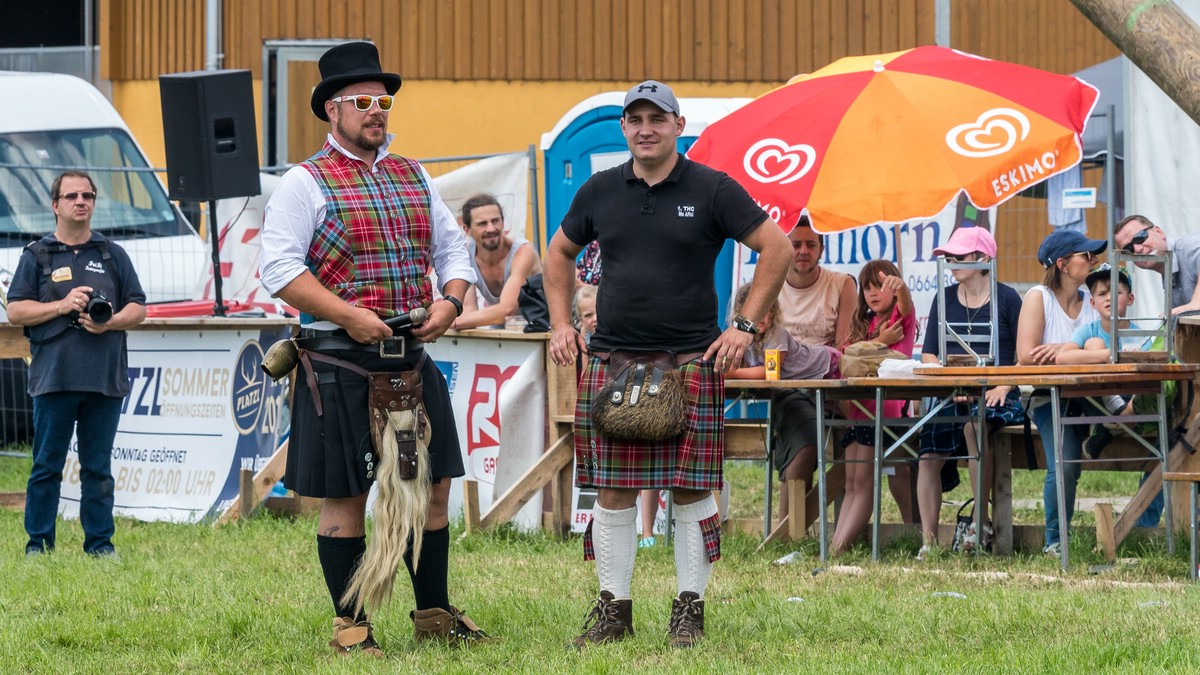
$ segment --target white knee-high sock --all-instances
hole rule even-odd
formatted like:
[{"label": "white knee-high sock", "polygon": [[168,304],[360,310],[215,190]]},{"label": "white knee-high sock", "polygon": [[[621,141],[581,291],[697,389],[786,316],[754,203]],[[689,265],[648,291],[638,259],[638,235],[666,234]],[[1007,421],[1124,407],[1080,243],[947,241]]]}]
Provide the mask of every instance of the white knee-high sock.
[{"label": "white knee-high sock", "polygon": [[683,505],[673,501],[673,511],[676,525],[675,534],[675,559],[677,571],[677,588],[679,593],[687,591],[697,593],[703,599],[713,564],[709,561],[700,525],[700,522],[717,513],[717,506],[714,498],[710,495],[697,502]]},{"label": "white knee-high sock", "polygon": [[636,507],[620,510],[608,510],[596,504],[593,510],[592,532],[596,567],[601,590],[606,590],[612,593],[616,599],[631,598],[631,584],[637,546]]}]

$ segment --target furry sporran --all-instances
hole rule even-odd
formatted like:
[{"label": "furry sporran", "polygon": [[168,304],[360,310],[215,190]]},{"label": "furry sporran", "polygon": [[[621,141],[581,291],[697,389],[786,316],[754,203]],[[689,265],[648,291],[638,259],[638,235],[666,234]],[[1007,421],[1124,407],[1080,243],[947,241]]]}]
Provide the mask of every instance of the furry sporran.
[{"label": "furry sporran", "polygon": [[598,431],[612,438],[630,440],[661,441],[678,436],[684,431],[687,414],[687,400],[681,376],[677,368],[675,355],[669,352],[641,352],[615,351],[609,355],[605,383],[597,393],[591,409],[592,422]]},{"label": "furry sporran", "polygon": [[374,534],[342,598],[343,604],[353,602],[356,612],[375,610],[389,599],[397,572],[412,539],[414,571],[418,566],[431,490],[431,466],[428,448],[431,437],[430,423],[422,401],[422,384],[420,371],[378,372],[368,374],[372,442],[375,450],[377,493],[373,508]]}]

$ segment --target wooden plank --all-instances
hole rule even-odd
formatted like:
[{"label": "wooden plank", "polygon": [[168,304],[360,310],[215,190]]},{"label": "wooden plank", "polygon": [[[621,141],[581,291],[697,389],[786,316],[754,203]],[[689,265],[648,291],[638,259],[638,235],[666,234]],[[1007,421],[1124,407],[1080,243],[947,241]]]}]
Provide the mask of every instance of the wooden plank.
[{"label": "wooden plank", "polygon": [[511,520],[536,492],[541,490],[561,469],[569,464],[573,458],[573,434],[569,434],[557,439],[554,443],[509,489],[493,502],[490,508],[481,518],[480,527],[486,530]]},{"label": "wooden plank", "polygon": [[1119,363],[1113,364],[1060,365],[1036,366],[937,367],[921,366],[914,368],[914,375],[923,376],[956,377],[986,377],[1080,375],[1131,373],[1171,373],[1185,376],[1194,373],[1200,368],[1197,364]]},{"label": "wooden plank", "polygon": [[1168,481],[1200,482],[1200,472],[1190,471],[1192,472],[1176,471],[1164,473],[1163,480]]},{"label": "wooden plank", "polygon": [[572,463],[568,462],[551,482],[551,509],[547,516],[551,525],[548,529],[557,536],[564,537],[569,535],[571,530],[573,511],[573,502],[572,504],[574,478],[572,468]]},{"label": "wooden plank", "polygon": [[257,504],[254,493],[254,475],[252,470],[248,469],[241,469],[239,473],[239,510],[241,518],[248,518]]},{"label": "wooden plank", "polygon": [[480,509],[478,489],[478,482],[474,480],[463,480],[463,497],[464,525],[465,535],[469,535],[475,531],[480,529]]},{"label": "wooden plank", "polygon": [[804,539],[806,535],[808,522],[806,510],[806,496],[804,492],[804,480],[787,480],[784,484],[788,496],[789,512],[787,519],[791,521],[788,526],[787,533],[790,540],[797,541]]},{"label": "wooden plank", "polygon": [[16,511],[23,512],[26,500],[26,493],[23,491],[19,492],[6,492],[0,493],[0,508]]},{"label": "wooden plank", "polygon": [[1114,529],[1112,503],[1098,503],[1093,507],[1096,525],[1097,544],[1103,555],[1105,560],[1109,562],[1116,561],[1116,544]]},{"label": "wooden plank", "polygon": [[992,464],[993,487],[992,492],[992,517],[994,525],[993,551],[998,555],[1010,555],[1013,550],[1013,533],[1012,524],[1013,514],[1012,491],[1012,449],[1017,446],[1007,440],[999,444],[994,434],[989,440],[987,453]]},{"label": "wooden plank", "polygon": [[284,441],[276,450],[261,470],[252,476],[252,490],[246,490],[243,484],[239,484],[239,495],[232,500],[226,511],[217,518],[213,526],[219,526],[238,520],[243,514],[243,494],[251,495],[251,502],[247,506],[247,513],[267,495],[275,484],[282,478],[286,465],[288,442]]},{"label": "wooden plank", "polygon": [[766,424],[747,421],[730,421],[725,423],[725,459],[730,460],[766,459]]},{"label": "wooden plank", "polygon": [[[747,51],[748,33],[746,21],[747,5],[747,0],[730,0],[728,8],[728,21],[727,52],[729,56],[728,70],[725,79],[729,81],[743,81],[747,79],[747,70],[748,66]],[[754,34],[752,39],[755,43],[755,49],[758,49],[758,35]]]},{"label": "wooden plank", "polygon": [[880,26],[878,12],[878,0],[856,0],[852,3],[848,1],[848,9],[846,21],[845,37],[847,50],[851,54],[865,54],[878,52]]},{"label": "wooden plank", "polygon": [[[1177,528],[1189,523],[1194,516],[1190,510],[1190,491],[1193,487],[1190,483],[1176,481],[1167,486],[1171,491],[1172,519],[1174,524]],[[1179,465],[1171,467],[1173,473],[1194,473],[1200,471],[1200,453],[1185,455]]]}]

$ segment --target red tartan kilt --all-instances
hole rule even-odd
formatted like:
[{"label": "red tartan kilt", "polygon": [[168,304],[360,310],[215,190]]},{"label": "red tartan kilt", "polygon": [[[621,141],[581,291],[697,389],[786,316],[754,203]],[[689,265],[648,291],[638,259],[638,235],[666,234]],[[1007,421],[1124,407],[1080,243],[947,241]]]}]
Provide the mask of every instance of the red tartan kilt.
[{"label": "red tartan kilt", "polygon": [[712,361],[694,360],[679,368],[689,403],[685,431],[679,437],[665,441],[647,442],[608,438],[594,429],[590,415],[591,403],[604,381],[607,364],[593,356],[588,359],[579,382],[574,424],[575,432],[576,485],[580,487],[640,489],[720,490],[723,485],[723,422],[724,378],[712,368]]}]

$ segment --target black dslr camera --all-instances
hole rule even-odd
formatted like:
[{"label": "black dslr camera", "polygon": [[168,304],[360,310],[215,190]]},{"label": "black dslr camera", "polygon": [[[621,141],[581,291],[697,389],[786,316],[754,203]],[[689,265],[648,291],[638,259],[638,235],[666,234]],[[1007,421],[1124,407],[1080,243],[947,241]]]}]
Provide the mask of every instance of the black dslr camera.
[{"label": "black dslr camera", "polygon": [[103,291],[96,291],[87,293],[88,300],[85,306],[84,312],[94,324],[103,324],[108,322],[112,318],[114,313],[113,306],[111,302]]}]

